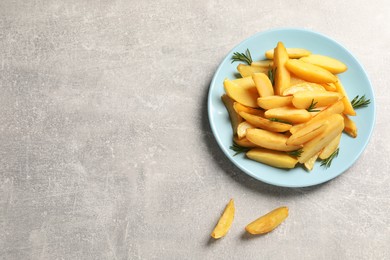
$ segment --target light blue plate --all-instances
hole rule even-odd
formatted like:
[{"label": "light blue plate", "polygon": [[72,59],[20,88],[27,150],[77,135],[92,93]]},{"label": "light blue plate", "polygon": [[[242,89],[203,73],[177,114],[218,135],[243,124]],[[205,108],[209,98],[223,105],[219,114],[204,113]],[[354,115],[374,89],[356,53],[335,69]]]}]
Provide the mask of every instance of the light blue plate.
[{"label": "light blue plate", "polygon": [[[247,174],[263,182],[278,186],[291,187],[306,187],[326,182],[338,176],[349,168],[359,157],[368,143],[373,129],[375,118],[375,101],[373,91],[367,75],[362,66],[348,50],[335,41],[321,34],[303,29],[287,28],[281,28],[258,33],[247,39],[231,50],[222,62],[216,72],[210,86],[208,97],[208,111],[209,119],[213,133],[219,145],[228,158],[238,167]],[[232,144],[232,131],[227,111],[220,98],[224,93],[223,81],[225,78],[234,79],[238,63],[231,63],[232,52],[243,52],[248,48],[251,52],[254,61],[264,59],[264,52],[275,47],[278,41],[282,41],[286,47],[306,48],[315,54],[321,54],[333,57],[343,62],[348,66],[348,70],[339,76],[351,100],[356,95],[364,95],[372,101],[368,107],[357,109],[357,116],[353,117],[358,127],[358,135],[355,139],[343,134],[340,145],[340,151],[338,157],[333,160],[331,167],[326,169],[320,166],[320,162],[316,162],[314,169],[310,172],[299,166],[294,169],[288,170],[280,169],[265,165],[261,163],[247,159],[244,154],[233,156],[234,152],[229,148]]]}]

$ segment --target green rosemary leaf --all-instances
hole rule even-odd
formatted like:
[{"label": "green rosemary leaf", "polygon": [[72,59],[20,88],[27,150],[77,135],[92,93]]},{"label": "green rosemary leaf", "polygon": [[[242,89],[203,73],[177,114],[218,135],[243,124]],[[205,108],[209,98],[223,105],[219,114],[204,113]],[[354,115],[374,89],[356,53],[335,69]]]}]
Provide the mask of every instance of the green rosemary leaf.
[{"label": "green rosemary leaf", "polygon": [[314,100],[313,98],[310,105],[306,110],[309,112],[318,112],[321,110],[315,109],[316,105],[318,102],[314,102]]},{"label": "green rosemary leaf", "polygon": [[235,143],[234,142],[232,146],[230,146],[230,149],[236,152],[233,156],[237,156],[236,155],[241,153],[245,153],[250,150],[250,148],[244,147],[241,146]]},{"label": "green rosemary leaf", "polygon": [[302,147],[301,149],[296,150],[288,152],[286,153],[292,156],[299,157],[300,157],[303,151]]},{"label": "green rosemary leaf", "polygon": [[361,96],[363,97],[360,97],[360,99],[358,94],[357,96],[355,96],[351,102],[352,106],[354,109],[362,107],[366,107],[371,103],[370,99],[366,99],[365,95]]},{"label": "green rosemary leaf", "polygon": [[275,78],[276,70],[278,68],[274,68],[271,66],[269,66],[268,72],[267,75],[268,73],[268,77],[270,80],[273,87],[275,82]]},{"label": "green rosemary leaf", "polygon": [[276,118],[269,118],[270,121],[283,123],[288,124],[292,124],[292,123],[287,121]]},{"label": "green rosemary leaf", "polygon": [[339,148],[337,148],[329,157],[323,160],[322,159],[321,166],[325,166],[323,167],[328,168],[330,167],[333,160],[333,159],[337,157],[339,152]]},{"label": "green rosemary leaf", "polygon": [[232,61],[231,63],[238,61],[240,61],[248,64],[249,66],[253,62],[249,49],[246,49],[245,53],[234,52],[232,57]]}]

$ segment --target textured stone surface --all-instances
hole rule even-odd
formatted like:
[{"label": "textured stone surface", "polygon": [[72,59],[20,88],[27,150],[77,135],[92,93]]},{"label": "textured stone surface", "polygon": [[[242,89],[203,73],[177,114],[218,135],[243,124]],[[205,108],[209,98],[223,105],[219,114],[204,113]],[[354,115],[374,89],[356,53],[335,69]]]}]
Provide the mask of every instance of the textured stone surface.
[{"label": "textured stone surface", "polygon": [[[389,185],[390,79],[390,26],[388,19],[390,8],[386,1],[269,1],[136,1],[49,0],[23,1],[1,0],[0,6],[0,259],[390,259]],[[341,177],[318,187],[295,189],[273,187],[254,180],[244,174],[228,161],[217,146],[210,130],[206,113],[206,96],[211,78],[219,63],[230,49],[244,39],[259,31],[284,26],[302,27],[319,31],[339,41],[357,56],[369,74],[375,90],[378,111],[375,130],[370,143],[360,160]],[[243,227],[259,215],[282,204],[290,206],[290,218],[272,233],[251,239],[244,235]],[[230,196],[235,198],[237,215],[229,235],[222,240],[214,242],[209,240],[209,234]]]}]

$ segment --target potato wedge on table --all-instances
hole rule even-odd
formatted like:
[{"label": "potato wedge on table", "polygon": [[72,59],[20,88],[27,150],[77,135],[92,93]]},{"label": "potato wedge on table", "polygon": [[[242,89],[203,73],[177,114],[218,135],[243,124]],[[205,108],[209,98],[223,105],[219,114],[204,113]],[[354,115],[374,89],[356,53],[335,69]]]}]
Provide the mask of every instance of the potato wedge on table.
[{"label": "potato wedge on table", "polygon": [[293,59],[289,59],[285,64],[286,68],[292,73],[301,78],[307,81],[315,83],[333,83],[337,81],[337,77],[330,72],[318,66],[299,60]]},{"label": "potato wedge on table", "polygon": [[279,168],[285,168],[289,169],[294,168],[298,161],[295,157],[291,156],[284,152],[275,151],[267,149],[261,148],[254,148],[252,149],[246,153],[246,156],[251,159],[271,166]]},{"label": "potato wedge on table", "polygon": [[240,112],[239,115],[244,118],[247,122],[256,127],[257,127],[274,132],[283,132],[288,131],[291,127],[291,125],[289,124],[278,122],[271,121],[268,119],[258,116],[254,115],[244,112]]},{"label": "potato wedge on table", "polygon": [[236,101],[246,106],[253,107],[257,107],[257,99],[259,96],[257,90],[255,86],[239,86],[233,82],[229,80],[226,79],[224,82],[224,86],[226,94],[231,98]]},{"label": "potato wedge on table", "polygon": [[271,118],[291,123],[293,124],[302,123],[306,122],[310,120],[312,116],[311,115],[306,109],[298,109],[294,107],[290,106],[284,106],[286,107],[282,107],[270,109],[265,112],[264,115],[266,118],[271,119]]},{"label": "potato wedge on table", "polygon": [[246,138],[251,142],[261,147],[277,151],[293,151],[297,150],[301,148],[301,146],[289,145],[285,144],[288,138],[287,136],[279,133],[271,132],[266,130],[260,129],[247,129]]},{"label": "potato wedge on table", "polygon": [[211,237],[218,239],[226,235],[230,228],[234,219],[235,211],[234,201],[232,198],[227,205],[216,226],[212,232]]},{"label": "potato wedge on table", "polygon": [[345,64],[338,60],[324,55],[313,54],[299,59],[305,62],[310,63],[323,68],[334,74],[338,74],[346,71],[347,70],[347,66]]},{"label": "potato wedge on table", "polygon": [[288,208],[286,207],[280,207],[255,220],[249,224],[245,227],[246,231],[254,235],[267,233],[273,230],[281,224],[288,216]]},{"label": "potato wedge on table", "polygon": [[[299,58],[307,56],[308,56],[312,53],[310,51],[302,48],[286,48],[286,52],[287,52],[289,58]],[[274,59],[274,49],[270,49],[265,52],[265,55],[267,59]]]}]

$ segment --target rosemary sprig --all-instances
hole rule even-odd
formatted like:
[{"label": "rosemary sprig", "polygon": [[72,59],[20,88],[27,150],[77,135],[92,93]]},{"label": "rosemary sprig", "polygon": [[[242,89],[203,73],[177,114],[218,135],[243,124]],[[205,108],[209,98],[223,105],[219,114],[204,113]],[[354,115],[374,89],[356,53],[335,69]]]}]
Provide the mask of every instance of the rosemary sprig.
[{"label": "rosemary sprig", "polygon": [[337,148],[329,157],[323,160],[322,159],[321,166],[325,166],[323,167],[328,168],[330,167],[333,160],[333,159],[337,157],[339,152],[339,148]]},{"label": "rosemary sprig", "polygon": [[273,87],[275,82],[275,78],[276,70],[278,68],[273,68],[270,66],[269,65],[268,73],[268,77],[270,80]]},{"label": "rosemary sprig", "polygon": [[303,151],[302,147],[301,149],[296,150],[288,152],[286,153],[289,154],[291,156],[300,157]]},{"label": "rosemary sprig", "polygon": [[361,96],[363,97],[360,97],[360,99],[358,94],[357,96],[355,96],[351,102],[352,106],[354,109],[362,107],[366,107],[371,103],[370,99],[366,99],[365,95]]},{"label": "rosemary sprig", "polygon": [[318,102],[314,102],[314,100],[313,98],[310,105],[306,110],[309,112],[318,112],[321,110],[315,109],[316,105]]},{"label": "rosemary sprig", "polygon": [[247,63],[249,66],[253,62],[249,49],[246,49],[245,53],[234,52],[232,58],[232,63],[236,61],[241,61]]},{"label": "rosemary sprig", "polygon": [[232,146],[230,146],[230,149],[236,152],[233,156],[235,156],[241,153],[245,153],[250,150],[250,148],[244,147],[241,146],[235,143],[234,142]]},{"label": "rosemary sprig", "polygon": [[292,125],[292,123],[287,121],[276,118],[269,118],[270,121],[274,122],[278,122]]}]

